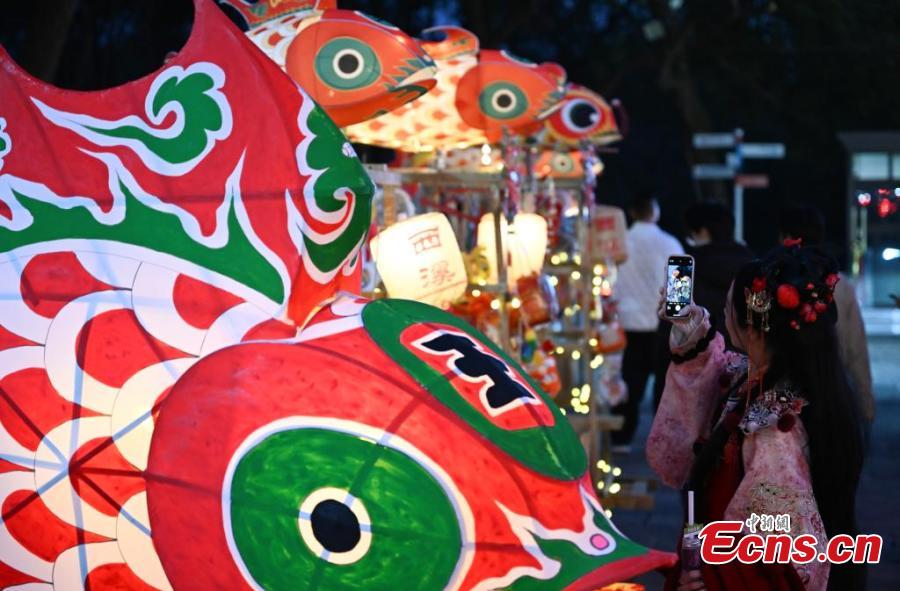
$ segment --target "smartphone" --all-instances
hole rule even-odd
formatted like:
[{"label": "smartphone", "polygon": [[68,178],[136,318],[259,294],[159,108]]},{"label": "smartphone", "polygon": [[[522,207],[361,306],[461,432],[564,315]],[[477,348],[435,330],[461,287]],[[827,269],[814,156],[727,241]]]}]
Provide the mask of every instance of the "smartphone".
[{"label": "smartphone", "polygon": [[694,277],[694,258],[689,255],[672,255],[667,258],[666,273],[666,280],[665,313],[667,317],[675,318],[684,317],[688,314],[688,307],[692,300]]}]

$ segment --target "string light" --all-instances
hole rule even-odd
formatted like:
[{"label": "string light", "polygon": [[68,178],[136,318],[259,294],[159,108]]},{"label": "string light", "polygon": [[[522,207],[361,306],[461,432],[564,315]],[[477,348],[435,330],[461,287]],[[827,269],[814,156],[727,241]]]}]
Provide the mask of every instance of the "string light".
[{"label": "string light", "polygon": [[609,492],[610,494],[614,494],[618,493],[621,489],[621,485],[618,482],[614,482],[609,488]]},{"label": "string light", "polygon": [[573,261],[576,265],[580,265],[581,263],[581,256],[578,254],[574,254],[573,257]]},{"label": "string light", "polygon": [[613,476],[615,476],[617,477],[621,475],[622,472],[620,467],[615,467],[612,472]]},{"label": "string light", "polygon": [[482,165],[488,166],[492,163],[491,152],[491,147],[487,144],[483,144],[481,148],[482,155],[481,160]]},{"label": "string light", "polygon": [[510,303],[511,307],[514,309],[518,309],[521,305],[521,300],[517,297],[513,297]]},{"label": "string light", "polygon": [[581,352],[576,349],[572,351],[571,356],[573,360],[579,360],[581,356]]},{"label": "string light", "polygon": [[611,510],[609,509],[605,509],[604,511],[604,515],[605,515],[607,519],[611,519],[613,514]]},{"label": "string light", "polygon": [[555,353],[558,355],[562,355],[566,352],[565,351],[564,347],[560,346],[557,346],[555,350]]},{"label": "string light", "polygon": [[604,360],[603,355],[598,354],[591,360],[590,365],[591,369],[596,369],[602,364]]},{"label": "string light", "polygon": [[491,309],[495,310],[499,310],[500,308],[500,303],[499,299],[496,298],[491,301],[490,305]]},{"label": "string light", "polygon": [[471,295],[476,298],[481,296],[481,291],[478,289],[474,289],[471,291]]},{"label": "string light", "polygon": [[591,347],[595,347],[598,346],[599,342],[597,338],[592,337],[592,338],[589,339],[589,344]]},{"label": "string light", "polygon": [[611,285],[608,279],[604,279],[601,286],[604,295],[609,296],[612,292]]},{"label": "string light", "polygon": [[557,265],[560,263],[560,259],[559,255],[555,254],[554,254],[550,257],[550,261],[553,265]]},{"label": "string light", "polygon": [[551,285],[555,287],[556,286],[557,286],[559,281],[557,276],[550,276],[548,280]]},{"label": "string light", "polygon": [[572,280],[576,281],[580,279],[581,275],[580,271],[576,270],[572,272],[570,276]]}]

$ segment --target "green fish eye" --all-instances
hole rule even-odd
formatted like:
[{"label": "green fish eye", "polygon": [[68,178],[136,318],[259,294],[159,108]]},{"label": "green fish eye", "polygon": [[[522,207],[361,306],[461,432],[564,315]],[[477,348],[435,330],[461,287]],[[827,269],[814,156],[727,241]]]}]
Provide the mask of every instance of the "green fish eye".
[{"label": "green fish eye", "polygon": [[[402,449],[387,447],[368,436],[312,426],[270,430],[235,457],[233,476],[225,483],[229,494],[230,535],[246,573],[259,587],[267,590],[294,589],[299,581],[318,580],[318,589],[398,589],[424,591],[445,587],[453,577],[461,559],[464,543],[461,518],[445,487],[428,468]],[[429,568],[421,567],[422,548],[428,548]]]},{"label": "green fish eye", "polygon": [[324,44],[317,54],[315,60],[315,69],[320,79],[327,85],[340,90],[353,90],[369,86],[379,79],[381,72],[381,65],[375,53],[370,46],[356,39],[341,36]]},{"label": "green fish eye", "polygon": [[483,112],[490,117],[497,119],[509,119],[520,116],[528,108],[528,102],[526,96],[518,86],[507,82],[496,82],[487,86],[481,93],[479,97],[479,104]]}]

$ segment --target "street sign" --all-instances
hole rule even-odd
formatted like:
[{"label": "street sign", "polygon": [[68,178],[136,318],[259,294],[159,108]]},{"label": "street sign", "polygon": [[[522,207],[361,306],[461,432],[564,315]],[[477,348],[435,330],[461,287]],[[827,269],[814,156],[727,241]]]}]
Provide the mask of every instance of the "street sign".
[{"label": "street sign", "polygon": [[739,146],[740,153],[743,158],[763,158],[780,159],[785,157],[785,145],[780,143],[744,143]]},{"label": "street sign", "polygon": [[735,170],[727,165],[717,164],[699,164],[693,166],[693,178],[699,180],[726,180],[735,178]]},{"label": "street sign", "polygon": [[698,149],[729,148],[735,145],[735,133],[695,133],[693,136],[693,146]]},{"label": "street sign", "polygon": [[734,199],[735,239],[739,242],[743,242],[744,202],[744,188],[762,189],[768,187],[769,179],[766,174],[739,174],[743,167],[743,160],[757,158],[780,159],[785,157],[785,145],[780,143],[743,143],[744,132],[739,128],[730,133],[697,133],[693,135],[693,145],[695,149],[711,149],[734,148],[726,154],[726,164],[699,164],[693,166],[693,178],[697,180],[725,180],[734,179]]},{"label": "street sign", "polygon": [[763,189],[768,188],[769,184],[769,177],[765,174],[739,174],[734,177],[736,185],[744,188]]}]

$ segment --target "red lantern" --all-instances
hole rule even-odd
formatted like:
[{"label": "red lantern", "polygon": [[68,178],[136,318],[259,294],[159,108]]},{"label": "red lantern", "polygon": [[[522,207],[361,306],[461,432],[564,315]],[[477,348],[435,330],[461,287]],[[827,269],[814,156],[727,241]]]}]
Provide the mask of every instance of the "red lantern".
[{"label": "red lantern", "polygon": [[892,201],[889,197],[882,197],[879,201],[877,207],[877,213],[880,218],[886,218],[891,215],[897,211],[897,204]]}]

